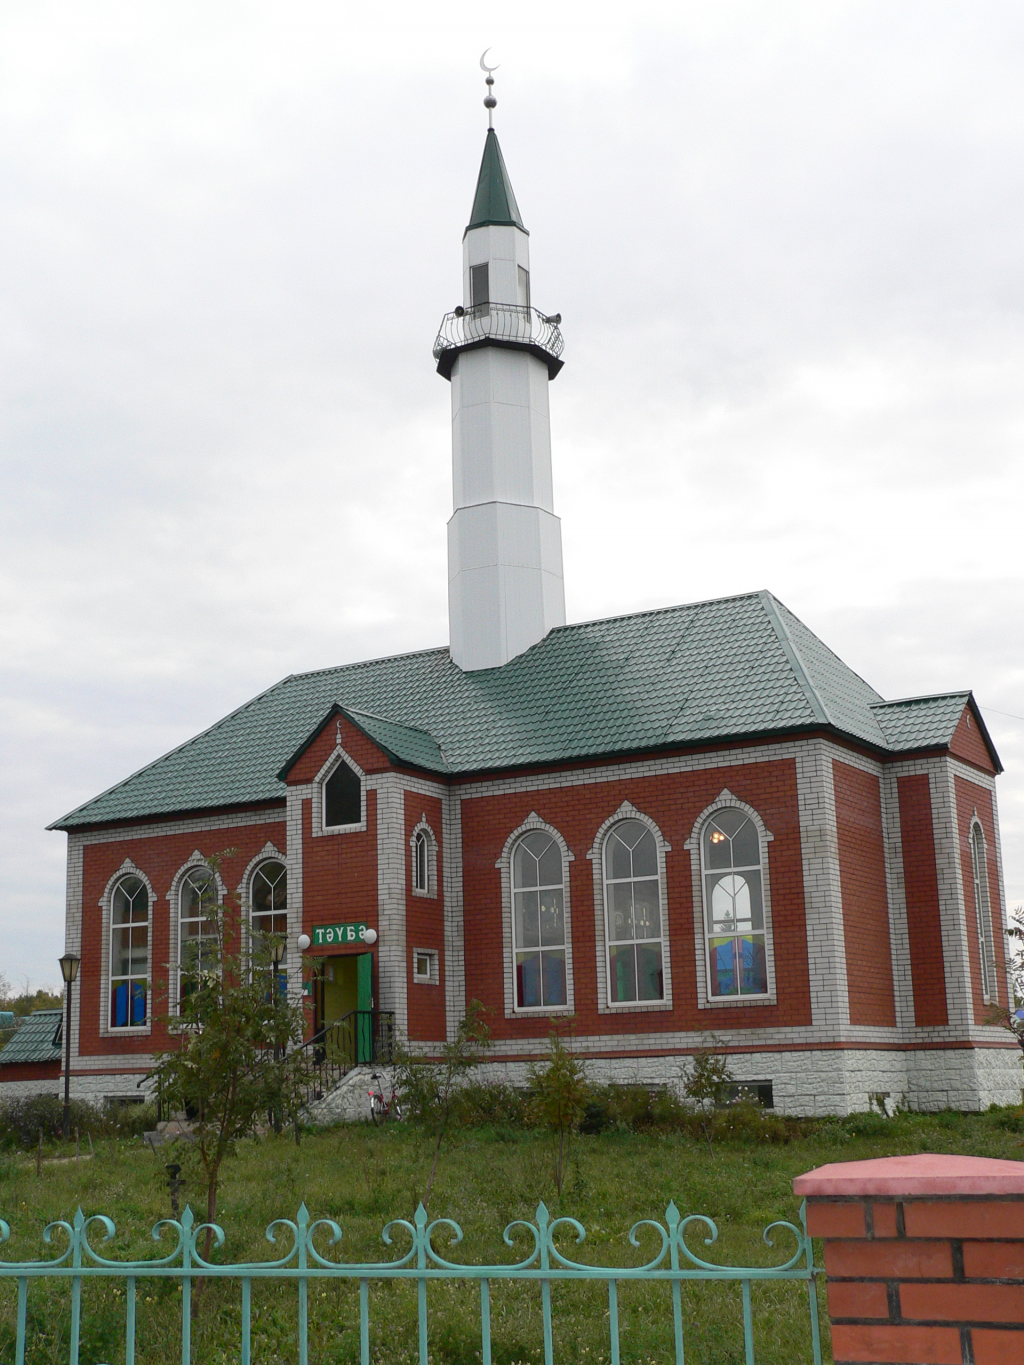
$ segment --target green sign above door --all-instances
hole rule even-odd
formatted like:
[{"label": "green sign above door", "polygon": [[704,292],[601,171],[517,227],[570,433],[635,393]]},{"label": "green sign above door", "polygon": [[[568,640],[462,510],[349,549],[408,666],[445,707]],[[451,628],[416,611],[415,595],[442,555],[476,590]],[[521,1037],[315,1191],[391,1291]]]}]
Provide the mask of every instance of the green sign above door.
[{"label": "green sign above door", "polygon": [[367,926],[365,922],[345,923],[329,924],[313,926],[312,931],[313,946],[357,945],[362,943]]}]

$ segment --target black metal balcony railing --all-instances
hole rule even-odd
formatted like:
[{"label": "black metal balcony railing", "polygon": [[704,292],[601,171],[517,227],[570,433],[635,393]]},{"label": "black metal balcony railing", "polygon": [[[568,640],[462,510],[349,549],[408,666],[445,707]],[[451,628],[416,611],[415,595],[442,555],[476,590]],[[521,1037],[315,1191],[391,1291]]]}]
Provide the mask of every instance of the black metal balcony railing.
[{"label": "black metal balcony railing", "polygon": [[457,308],[443,318],[433,349],[434,359],[441,363],[446,352],[454,351],[489,340],[536,348],[555,361],[559,360],[565,344],[558,326],[562,315],[546,316],[533,307],[494,303],[486,303],[467,308]]}]

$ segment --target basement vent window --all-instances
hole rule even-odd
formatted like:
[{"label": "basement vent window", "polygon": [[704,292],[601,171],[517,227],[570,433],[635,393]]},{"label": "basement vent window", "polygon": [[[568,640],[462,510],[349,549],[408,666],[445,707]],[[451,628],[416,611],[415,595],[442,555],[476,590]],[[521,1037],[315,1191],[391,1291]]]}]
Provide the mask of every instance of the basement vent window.
[{"label": "basement vent window", "polygon": [[362,817],[362,785],[358,775],[343,758],[330,774],[323,786],[323,823],[325,828],[336,828],[360,825]]}]

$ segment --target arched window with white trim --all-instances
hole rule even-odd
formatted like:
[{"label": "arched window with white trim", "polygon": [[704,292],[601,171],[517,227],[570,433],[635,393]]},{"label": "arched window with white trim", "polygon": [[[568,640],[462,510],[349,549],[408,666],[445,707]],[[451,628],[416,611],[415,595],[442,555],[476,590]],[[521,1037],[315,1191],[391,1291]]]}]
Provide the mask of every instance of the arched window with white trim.
[{"label": "arched window with white trim", "polygon": [[565,899],[562,849],[552,835],[543,830],[534,830],[524,835],[515,846],[512,858],[512,881],[513,903],[512,926],[516,1008],[520,1010],[565,1007],[567,999]]},{"label": "arched window with white trim", "polygon": [[991,958],[991,918],[988,894],[986,856],[984,833],[979,822],[974,820],[971,830],[971,853],[976,922],[983,1001],[989,1003],[992,993],[993,964]]},{"label": "arched window with white trim", "polygon": [[413,842],[413,890],[425,894],[429,893],[429,860],[430,848],[428,836],[425,829],[421,829],[416,832]]},{"label": "arched window with white trim", "polygon": [[[260,936],[275,935],[286,935],[288,926],[287,903],[287,873],[284,863],[274,858],[259,864],[252,874],[251,883],[251,925],[254,949]],[[284,966],[284,958],[279,965]]]},{"label": "arched window with white trim", "polygon": [[136,875],[127,875],[118,882],[112,894],[110,924],[110,1028],[143,1027],[148,1021],[149,941],[150,903],[149,891],[144,881]]},{"label": "arched window with white trim", "polygon": [[604,841],[603,856],[606,926],[606,959],[609,1004],[660,1002],[665,999],[664,959],[665,949],[657,841],[650,827],[638,819],[625,819],[612,826]]},{"label": "arched window with white trim", "polygon": [[178,891],[179,977],[179,1000],[183,1000],[195,987],[202,972],[215,969],[218,938],[217,913],[217,885],[213,874],[209,867],[195,866],[189,870],[181,880]]},{"label": "arched window with white trim", "polygon": [[763,873],[759,830],[750,815],[740,807],[728,806],[715,811],[706,821],[701,836],[701,853],[708,992],[709,1000],[768,995]]}]

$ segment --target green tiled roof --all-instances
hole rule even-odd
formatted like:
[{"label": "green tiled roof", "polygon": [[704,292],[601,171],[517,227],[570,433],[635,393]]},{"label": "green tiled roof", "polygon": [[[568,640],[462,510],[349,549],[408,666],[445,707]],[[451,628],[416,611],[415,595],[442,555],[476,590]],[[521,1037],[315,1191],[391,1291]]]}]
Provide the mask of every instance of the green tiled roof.
[{"label": "green tiled roof", "polygon": [[971,695],[969,691],[951,693],[878,703],[872,708],[885,737],[887,746],[897,752],[945,745],[949,743]]},{"label": "green tiled roof", "polygon": [[469,223],[465,231],[485,225],[510,225],[525,229],[504,162],[496,132],[492,129],[488,129]]},{"label": "green tiled roof", "polygon": [[761,592],[557,628],[524,653],[500,668],[462,673],[444,647],[288,677],[206,731],[56,822],[55,829],[285,798],[280,772],[333,711],[340,708],[399,762],[430,771],[455,774],[523,767],[782,733],[826,726],[884,752],[891,747],[876,711],[883,699],[829,650],[770,593]]},{"label": "green tiled roof", "polygon": [[21,1026],[0,1052],[0,1067],[18,1063],[36,1063],[61,1060],[62,1009],[47,1009],[32,1012],[24,1021]]}]

